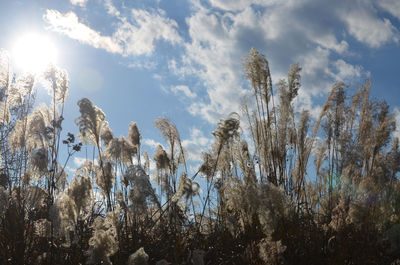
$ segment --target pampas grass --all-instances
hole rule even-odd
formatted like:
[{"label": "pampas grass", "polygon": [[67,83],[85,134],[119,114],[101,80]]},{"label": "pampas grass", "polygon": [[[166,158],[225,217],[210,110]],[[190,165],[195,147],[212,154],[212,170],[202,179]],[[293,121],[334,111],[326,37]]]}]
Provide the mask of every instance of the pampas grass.
[{"label": "pampas grass", "polygon": [[[35,80],[31,75],[10,79],[7,54],[0,52],[0,84],[5,90],[0,96],[0,264],[392,264],[399,260],[400,188],[400,144],[395,135],[395,118],[386,102],[370,99],[371,80],[360,85],[353,96],[348,93],[350,87],[341,82],[334,84],[317,118],[313,120],[308,110],[299,110],[293,105],[301,87],[301,68],[297,63],[291,66],[286,77],[273,86],[269,61],[253,48],[244,59],[244,71],[251,87],[252,97],[244,100],[241,113],[231,113],[219,121],[212,133],[214,140],[196,169],[190,171],[178,129],[170,119],[160,118],[153,123],[165,140],[152,155],[140,148],[142,136],[135,122],[130,122],[127,136],[114,136],[103,111],[87,98],[78,101],[80,116],[75,120],[82,143],[75,143],[75,136],[68,132],[66,140],[61,140],[64,103],[67,97],[69,82],[67,72],[56,67],[49,68],[45,76],[52,99],[48,106],[43,104],[33,109]],[[86,160],[69,179],[68,160],[82,149]]]}]

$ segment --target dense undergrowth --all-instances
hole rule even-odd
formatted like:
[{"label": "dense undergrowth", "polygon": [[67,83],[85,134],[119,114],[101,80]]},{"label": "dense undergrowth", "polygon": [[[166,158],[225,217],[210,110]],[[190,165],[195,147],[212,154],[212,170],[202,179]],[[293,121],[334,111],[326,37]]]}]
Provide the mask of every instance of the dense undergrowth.
[{"label": "dense undergrowth", "polygon": [[[185,154],[178,131],[171,121],[161,118],[154,123],[165,139],[165,147],[159,146],[151,158],[141,147],[141,135],[136,123],[130,123],[127,137],[115,137],[108,125],[105,114],[88,99],[78,101],[80,115],[75,122],[79,129],[79,136],[62,132],[64,104],[68,94],[68,77],[65,71],[52,67],[43,75],[53,98],[49,105],[35,106],[35,77],[30,75],[15,77],[10,74],[7,53],[1,53],[0,86],[0,137],[1,163],[0,186],[0,264],[276,264],[400,264],[400,158],[399,139],[394,137],[395,121],[387,103],[370,100],[371,83],[367,80],[353,95],[347,95],[345,83],[338,83],[334,85],[317,119],[313,120],[307,110],[296,114],[293,104],[300,86],[300,65],[292,65],[286,80],[280,80],[273,88],[268,63],[265,57],[253,49],[245,59],[244,68],[252,89],[241,110],[220,121],[213,133],[215,142],[205,154],[203,164],[194,175],[188,175]],[[76,170],[73,176],[67,177],[66,166],[71,157],[83,150],[90,154],[84,165]],[[150,162],[156,163],[156,170],[150,170]]]}]

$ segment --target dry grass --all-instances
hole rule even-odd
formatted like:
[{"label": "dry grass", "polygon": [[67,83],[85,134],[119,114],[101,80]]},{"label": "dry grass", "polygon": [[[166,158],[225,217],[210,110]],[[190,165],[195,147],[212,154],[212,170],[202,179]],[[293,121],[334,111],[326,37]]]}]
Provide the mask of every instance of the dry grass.
[{"label": "dry grass", "polygon": [[[52,67],[46,75],[53,98],[49,107],[43,105],[33,110],[34,97],[32,76],[10,79],[7,54],[1,53],[0,83],[1,87],[0,110],[1,167],[0,178],[0,264],[271,264],[397,264],[400,260],[400,157],[399,140],[393,136],[395,121],[388,104],[370,99],[371,82],[367,80],[353,96],[347,95],[344,83],[335,83],[317,120],[312,120],[307,109],[296,113],[293,103],[301,86],[301,67],[297,64],[291,66],[287,78],[278,82],[274,89],[267,58],[252,48],[244,63],[246,77],[249,81],[254,95],[242,107],[242,121],[236,112],[217,123],[214,133],[215,140],[195,175],[188,176],[185,154],[178,130],[170,120],[159,117],[154,124],[165,139],[166,148],[159,146],[153,156],[156,166],[154,178],[159,191],[150,183],[150,161],[148,153],[141,149],[141,134],[136,123],[130,122],[127,137],[114,137],[103,112],[88,99],[78,101],[80,116],[75,121],[79,130],[79,144],[71,133],[66,140],[61,139],[64,103],[68,94],[68,75],[62,70]],[[94,152],[66,186],[66,167],[68,160],[83,147]],[[66,161],[60,161],[60,149],[68,153]],[[194,181],[201,176],[205,177],[204,181]]]}]

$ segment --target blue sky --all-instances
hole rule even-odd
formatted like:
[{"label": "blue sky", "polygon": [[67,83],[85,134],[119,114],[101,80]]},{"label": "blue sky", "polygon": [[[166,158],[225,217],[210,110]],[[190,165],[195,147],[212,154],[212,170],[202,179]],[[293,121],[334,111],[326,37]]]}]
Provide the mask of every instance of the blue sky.
[{"label": "blue sky", "polygon": [[[176,124],[193,164],[199,163],[200,153],[212,143],[211,131],[216,127],[216,122],[233,111],[238,111],[242,97],[247,93],[248,83],[243,79],[242,68],[243,58],[253,46],[265,55],[270,63],[274,83],[285,76],[290,64],[299,62],[302,67],[302,89],[296,102],[297,111],[307,107],[315,116],[334,82],[341,81],[354,85],[361,84],[367,76],[373,80],[372,97],[384,99],[392,106],[400,121],[400,101],[399,78],[400,2],[396,0],[340,0],[336,1],[304,0],[140,0],[136,1],[108,0],[2,0],[0,4],[0,47],[11,51],[17,37],[32,31],[50,37],[58,51],[58,66],[69,71],[70,87],[64,126],[65,132],[78,132],[73,120],[79,115],[76,103],[81,97],[87,97],[105,112],[111,128],[116,136],[127,134],[129,121],[136,121],[142,134],[144,147],[152,153],[155,142],[162,141],[159,132],[153,128],[153,121],[158,117],[167,117]],[[39,91],[39,99],[45,100],[44,92]]]}]

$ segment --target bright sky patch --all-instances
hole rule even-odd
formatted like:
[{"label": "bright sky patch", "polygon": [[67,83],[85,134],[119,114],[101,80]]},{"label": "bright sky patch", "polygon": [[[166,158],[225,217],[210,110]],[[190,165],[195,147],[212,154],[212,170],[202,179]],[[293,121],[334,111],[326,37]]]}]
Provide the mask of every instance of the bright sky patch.
[{"label": "bright sky patch", "polygon": [[51,64],[56,64],[57,52],[56,48],[49,38],[43,35],[38,34],[34,33],[28,33],[21,36],[17,39],[14,47],[12,52],[13,58],[17,67],[26,72],[39,73],[43,71]]}]

